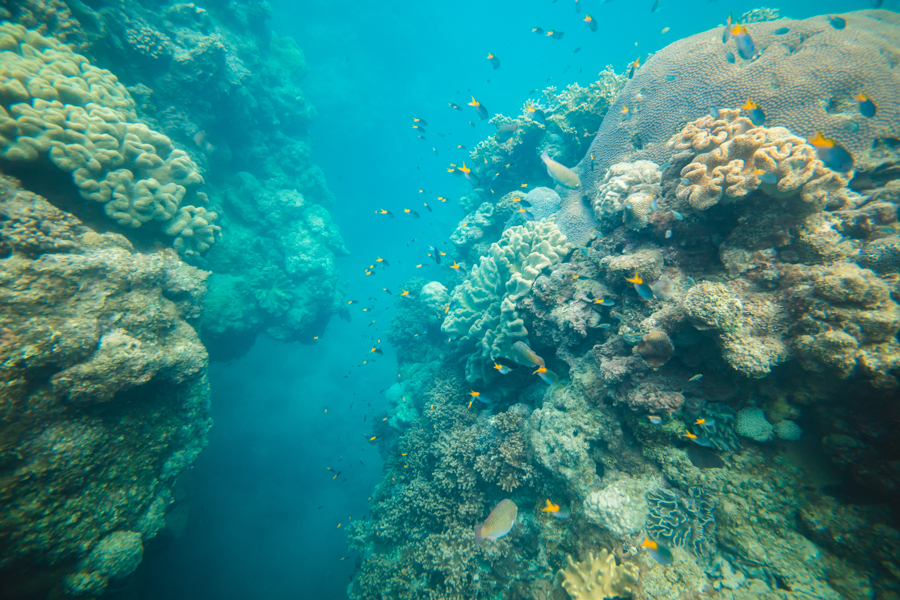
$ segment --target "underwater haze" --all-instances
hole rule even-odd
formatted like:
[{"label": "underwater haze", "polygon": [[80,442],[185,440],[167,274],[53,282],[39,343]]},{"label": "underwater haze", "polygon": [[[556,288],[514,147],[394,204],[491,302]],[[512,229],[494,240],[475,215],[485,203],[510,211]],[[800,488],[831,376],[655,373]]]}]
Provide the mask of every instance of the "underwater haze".
[{"label": "underwater haze", "polygon": [[896,0],[797,1],[774,6],[719,0],[359,3],[226,0],[0,0],[0,494],[0,600],[58,598],[238,598],[564,600],[568,598],[885,599],[900,597],[898,427],[900,420],[900,7]]}]

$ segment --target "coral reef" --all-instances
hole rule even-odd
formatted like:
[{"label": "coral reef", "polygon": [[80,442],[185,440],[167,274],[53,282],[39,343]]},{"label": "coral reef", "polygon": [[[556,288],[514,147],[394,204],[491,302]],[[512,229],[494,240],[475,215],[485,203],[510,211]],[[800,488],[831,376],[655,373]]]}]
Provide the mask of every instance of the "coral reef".
[{"label": "coral reef", "polygon": [[103,205],[104,212],[121,226],[135,228],[152,221],[159,223],[162,231],[176,238],[174,245],[182,254],[201,254],[214,244],[221,230],[214,224],[217,214],[191,203],[206,204],[207,196],[196,189],[204,182],[195,165],[185,152],[175,149],[170,139],[138,121],[134,103],[127,91],[110,72],[99,69],[53,38],[46,38],[17,24],[5,23],[0,26],[0,47],[5,53],[3,69],[0,73],[0,155],[13,163],[32,162],[46,156],[59,168],[70,173],[82,196]]},{"label": "coral reef", "polygon": [[738,412],[735,427],[735,431],[740,435],[754,440],[758,442],[765,442],[770,440],[774,434],[774,428],[772,424],[767,421],[763,410],[757,407],[747,407]]},{"label": "coral reef", "polygon": [[687,549],[699,558],[707,558],[715,554],[715,529],[716,525],[714,511],[715,503],[709,499],[702,488],[691,487],[686,495],[677,491],[663,488],[649,491],[647,497],[649,508],[647,529],[651,538],[673,546]]},{"label": "coral reef", "polygon": [[649,513],[649,506],[646,499],[647,492],[659,486],[659,480],[652,478],[629,478],[616,481],[600,490],[588,495],[583,504],[585,513],[588,519],[611,531],[620,538],[639,532],[643,527]]},{"label": "coral reef", "polygon": [[[755,23],[748,27],[761,57],[751,62],[740,60],[732,65],[725,56],[734,46],[723,51],[721,31],[705,32],[674,42],[649,58],[615,99],[589,151],[594,155],[593,172],[578,172],[586,189],[595,188],[596,182],[612,164],[626,160],[647,159],[662,165],[673,151],[664,144],[687,121],[697,119],[714,108],[742,106],[750,98],[764,110],[767,126],[785,127],[797,135],[810,139],[818,130],[836,139],[854,154],[866,152],[876,138],[900,135],[894,100],[897,82],[891,66],[892,51],[887,40],[896,38],[900,20],[890,11],[859,11],[843,15],[847,27],[836,30],[824,16],[803,20],[781,20]],[[858,93],[860,64],[867,65],[867,95],[881,101],[879,118],[868,120],[859,115],[852,95]],[[782,83],[775,90],[771,86],[772,76]],[[834,98],[830,105],[819,102],[820,98]],[[629,115],[620,114],[623,107],[629,107]]]},{"label": "coral reef", "polygon": [[119,233],[98,233],[36,195],[18,189],[13,181],[0,178],[0,291],[5,309],[0,317],[0,384],[4,420],[9,423],[1,439],[4,514],[0,518],[0,576],[11,590],[22,585],[96,597],[110,580],[128,575],[142,558],[142,544],[160,530],[176,476],[191,465],[207,441],[209,388],[206,379],[207,354],[191,324],[200,314],[207,274],[183,263],[172,249],[142,255]]},{"label": "coral reef", "polygon": [[[655,191],[658,196],[661,177],[659,166],[651,161],[637,161],[633,163],[618,163],[610,166],[603,180],[597,187],[596,195],[591,201],[592,208],[598,221],[602,223],[616,223],[617,220],[624,223],[633,229],[640,229],[647,225],[650,211],[651,198]],[[616,218],[619,214],[623,215],[621,219]]]},{"label": "coral reef", "polygon": [[558,574],[562,587],[566,589],[570,597],[576,600],[600,600],[629,597],[639,578],[639,568],[632,564],[616,564],[615,556],[603,548],[597,556],[589,552],[586,560],[576,563],[571,556],[567,556],[568,566],[560,570]]},{"label": "coral reef", "polygon": [[[797,193],[802,201],[823,205],[844,205],[847,201],[844,190],[848,180],[824,166],[813,147],[783,127],[757,127],[736,135],[721,144],[702,144],[710,149],[694,157],[692,162],[682,169],[682,178],[675,195],[696,210],[705,210],[724,199],[731,201],[744,197],[757,189],[773,196],[788,196]],[[745,126],[751,125],[748,119],[738,116],[739,111],[719,111],[722,120],[746,121]],[[682,139],[688,136],[683,132],[678,136]],[[708,115],[701,122],[708,120]]]},{"label": "coral reef", "polygon": [[474,267],[462,285],[454,289],[449,312],[442,326],[443,332],[449,335],[458,351],[466,355],[466,378],[471,382],[484,379],[491,368],[493,359],[499,357],[511,358],[511,348],[516,341],[526,338],[528,333],[517,307],[518,300],[528,293],[541,270],[561,260],[568,250],[566,239],[552,222],[530,222],[522,226],[512,227],[504,232],[500,242],[492,244],[489,255],[482,257],[480,263]]}]

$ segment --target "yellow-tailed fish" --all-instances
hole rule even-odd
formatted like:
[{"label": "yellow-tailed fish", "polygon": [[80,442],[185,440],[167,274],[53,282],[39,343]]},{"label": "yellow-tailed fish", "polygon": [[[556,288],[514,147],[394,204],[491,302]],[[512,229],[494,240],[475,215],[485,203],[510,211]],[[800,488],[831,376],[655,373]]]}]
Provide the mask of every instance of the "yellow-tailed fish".
[{"label": "yellow-tailed fish", "polygon": [[507,366],[494,362],[493,367],[495,369],[501,373],[502,374],[507,374],[511,371],[510,370]]},{"label": "yellow-tailed fish", "polygon": [[461,265],[459,265],[454,261],[453,265],[450,265],[450,269],[451,268],[455,270],[459,270],[461,267]]},{"label": "yellow-tailed fish", "polygon": [[766,116],[762,109],[755,103],[748,99],[747,103],[741,107],[745,111],[746,111],[750,120],[755,126],[760,127],[765,124]]},{"label": "yellow-tailed fish", "polygon": [[489,115],[488,110],[479,102],[472,96],[472,101],[468,105],[474,107],[479,116],[480,120],[484,120],[488,119]]},{"label": "yellow-tailed fish", "polygon": [[492,65],[494,70],[499,69],[500,65],[500,62],[498,58],[491,53],[489,52],[487,58],[491,63]]},{"label": "yellow-tailed fish", "polygon": [[552,371],[548,370],[545,366],[541,366],[532,373],[537,375],[546,383],[550,385],[558,383],[559,379],[557,375]]},{"label": "yellow-tailed fish", "polygon": [[581,183],[579,177],[570,169],[550,158],[548,153],[545,149],[540,157],[547,167],[547,171],[551,178],[558,184],[571,189],[576,189],[580,187]]},{"label": "yellow-tailed fish", "polygon": [[639,275],[636,272],[633,278],[626,278],[627,281],[633,284],[636,291],[641,298],[648,300],[653,299],[653,292],[649,285],[645,283]]},{"label": "yellow-tailed fish", "polygon": [[640,65],[640,61],[641,57],[639,56],[634,62],[630,63],[630,67],[629,71],[628,76],[629,79],[633,78],[634,75],[636,71],[639,67]]},{"label": "yellow-tailed fish", "polygon": [[484,540],[496,541],[509,533],[514,525],[517,517],[517,505],[508,499],[504,499],[497,505],[482,524],[474,526],[474,530],[476,538],[476,544],[480,546]]},{"label": "yellow-tailed fish", "polygon": [[552,503],[549,499],[546,499],[546,506],[541,509],[542,512],[546,512],[559,519],[564,519],[569,518],[571,513],[568,509],[563,509],[557,504]]},{"label": "yellow-tailed fish", "polygon": [[666,547],[648,538],[643,541],[641,545],[651,556],[655,560],[659,563],[665,566],[670,565],[673,561],[673,556],[670,550]]},{"label": "yellow-tailed fish", "polygon": [[877,107],[871,99],[864,94],[861,93],[852,97],[859,103],[859,110],[862,115],[868,118],[873,118],[877,113]]},{"label": "yellow-tailed fish", "polygon": [[807,141],[816,149],[819,158],[828,168],[840,173],[845,173],[853,169],[854,161],[853,157],[844,147],[834,140],[824,138],[820,132]]},{"label": "yellow-tailed fish", "polygon": [[739,56],[745,60],[750,60],[756,57],[756,49],[753,41],[746,26],[740,24],[736,24],[729,31],[730,35],[735,41]]},{"label": "yellow-tailed fish", "polygon": [[598,28],[598,24],[596,20],[592,16],[588,14],[584,20],[583,18],[583,21],[588,23],[590,30],[596,32]]}]

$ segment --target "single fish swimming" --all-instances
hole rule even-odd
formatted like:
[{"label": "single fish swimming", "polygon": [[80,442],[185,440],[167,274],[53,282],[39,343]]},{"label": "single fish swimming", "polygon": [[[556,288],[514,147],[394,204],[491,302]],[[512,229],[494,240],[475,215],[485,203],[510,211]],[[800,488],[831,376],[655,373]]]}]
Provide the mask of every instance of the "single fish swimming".
[{"label": "single fish swimming", "polygon": [[540,157],[547,167],[547,171],[550,177],[558,184],[571,189],[576,189],[580,187],[581,183],[579,177],[570,169],[550,158],[548,152],[544,150]]},{"label": "single fish swimming", "polygon": [[489,540],[494,541],[505,536],[510,532],[514,525],[517,517],[517,506],[510,499],[504,499],[497,505],[482,524],[474,526],[474,530],[476,539],[476,544],[480,546],[484,540]]}]

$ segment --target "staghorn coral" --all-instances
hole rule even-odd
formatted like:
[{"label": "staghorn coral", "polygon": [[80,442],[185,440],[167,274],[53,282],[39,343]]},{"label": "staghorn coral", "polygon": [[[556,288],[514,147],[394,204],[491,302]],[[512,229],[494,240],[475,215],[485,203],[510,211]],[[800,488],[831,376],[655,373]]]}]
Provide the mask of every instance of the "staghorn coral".
[{"label": "staghorn coral", "polygon": [[218,214],[192,205],[207,203],[206,195],[196,190],[204,182],[195,165],[185,152],[175,149],[170,139],[138,121],[133,100],[125,89],[111,73],[97,68],[59,42],[14,24],[0,24],[0,48],[6,52],[0,76],[0,156],[15,163],[33,162],[45,155],[60,169],[71,174],[83,198],[103,204],[105,213],[121,226],[135,228],[156,221],[165,233],[176,237],[175,246],[184,254],[200,254],[216,241],[221,230],[213,224]]},{"label": "staghorn coral", "polygon": [[534,471],[526,451],[526,443],[524,425],[530,411],[525,406],[520,406],[518,411],[516,406],[490,419],[492,431],[488,441],[479,449],[479,454],[475,461],[475,468],[484,480],[496,484],[505,492],[510,492],[531,482],[534,476]]},{"label": "staghorn coral", "polygon": [[489,255],[482,257],[479,264],[473,268],[464,282],[453,290],[450,310],[442,326],[442,331],[450,336],[457,350],[467,355],[466,376],[471,383],[484,378],[492,359],[500,356],[511,357],[510,350],[515,342],[528,336],[516,302],[528,293],[541,270],[560,261],[568,250],[566,239],[552,222],[530,222],[523,226],[515,226],[505,231],[500,241],[491,245]]},{"label": "staghorn coral", "polygon": [[716,551],[714,504],[707,496],[703,489],[698,487],[691,487],[687,495],[675,490],[662,488],[649,491],[647,495],[649,507],[647,530],[652,539],[661,540],[669,545],[687,549],[699,558],[710,558]]},{"label": "staghorn coral", "polygon": [[603,600],[607,599],[629,597],[639,580],[640,574],[639,568],[633,564],[616,564],[615,556],[604,548],[597,556],[589,552],[586,560],[577,563],[572,559],[571,555],[567,555],[568,566],[558,571],[557,576],[561,585],[574,600]]},{"label": "staghorn coral", "polygon": [[[690,124],[685,129],[695,129],[695,134],[684,131],[677,137],[681,140],[696,135],[698,141],[691,141],[691,147],[702,146],[707,151],[694,157],[692,162],[682,169],[681,174],[683,178],[676,191],[677,198],[688,203],[696,210],[705,210],[721,201],[733,201],[743,197],[758,189],[772,196],[781,197],[797,194],[803,201],[819,206],[836,203],[842,205],[848,202],[843,188],[847,185],[847,179],[825,167],[812,146],[783,127],[758,127],[727,137],[727,141],[716,143],[719,138],[709,139],[705,130]],[[738,117],[735,122],[745,121],[744,117]],[[687,142],[677,141],[676,147]],[[775,181],[763,180],[767,176]],[[699,121],[709,120],[708,116]]]},{"label": "staghorn coral", "polygon": [[141,542],[153,537],[162,526],[174,479],[191,464],[205,445],[210,422],[208,412],[207,353],[188,321],[199,318],[207,274],[184,264],[173,250],[140,255],[122,235],[94,231],[37,196],[17,189],[12,181],[0,177],[0,203],[4,216],[0,244],[7,252],[0,264],[0,393],[4,414],[15,422],[0,437],[0,453],[6,456],[0,500],[7,509],[0,517],[0,575],[9,588],[24,586],[55,595],[63,592],[100,595],[110,579],[129,574],[141,559]]}]

